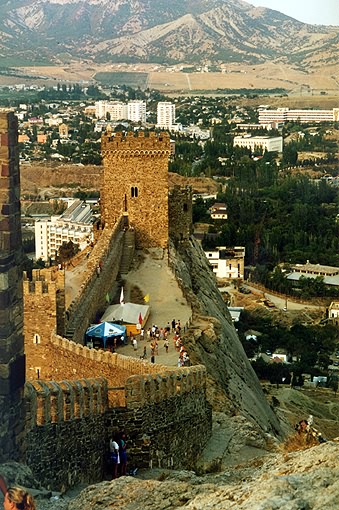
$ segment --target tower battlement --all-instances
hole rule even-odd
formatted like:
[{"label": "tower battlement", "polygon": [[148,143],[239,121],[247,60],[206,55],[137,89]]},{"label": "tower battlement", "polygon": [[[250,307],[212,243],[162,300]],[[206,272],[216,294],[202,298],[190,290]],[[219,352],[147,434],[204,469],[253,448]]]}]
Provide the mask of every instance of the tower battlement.
[{"label": "tower battlement", "polygon": [[154,132],[150,132],[149,136],[145,136],[144,132],[139,132],[136,137],[132,132],[128,132],[126,136],[119,132],[114,134],[110,131],[108,131],[102,135],[101,144],[103,158],[109,152],[114,154],[118,154],[122,157],[142,156],[153,156],[158,155],[169,156],[170,152],[170,139],[168,133],[165,132],[158,135]]}]

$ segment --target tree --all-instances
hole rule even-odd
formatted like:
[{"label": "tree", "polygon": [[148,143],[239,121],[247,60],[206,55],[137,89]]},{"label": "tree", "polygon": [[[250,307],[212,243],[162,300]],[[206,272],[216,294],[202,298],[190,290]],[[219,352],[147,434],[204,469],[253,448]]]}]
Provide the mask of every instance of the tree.
[{"label": "tree", "polygon": [[63,242],[59,249],[58,254],[58,260],[62,263],[69,261],[79,250],[79,245],[74,243],[71,240],[67,242]]}]

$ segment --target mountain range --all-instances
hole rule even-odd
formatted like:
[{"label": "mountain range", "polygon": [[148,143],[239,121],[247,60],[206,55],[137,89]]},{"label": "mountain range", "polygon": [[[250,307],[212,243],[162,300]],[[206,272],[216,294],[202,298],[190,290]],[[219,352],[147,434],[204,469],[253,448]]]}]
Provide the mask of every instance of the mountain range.
[{"label": "mountain range", "polygon": [[339,43],[339,28],[305,24],[271,9],[256,7],[242,0],[136,0],[6,0],[0,12],[0,61],[12,61],[12,65],[23,63],[60,63],[74,59],[85,59],[100,63],[113,62],[204,63],[237,62],[256,63],[271,61],[294,64],[307,69],[310,65],[335,64]]}]

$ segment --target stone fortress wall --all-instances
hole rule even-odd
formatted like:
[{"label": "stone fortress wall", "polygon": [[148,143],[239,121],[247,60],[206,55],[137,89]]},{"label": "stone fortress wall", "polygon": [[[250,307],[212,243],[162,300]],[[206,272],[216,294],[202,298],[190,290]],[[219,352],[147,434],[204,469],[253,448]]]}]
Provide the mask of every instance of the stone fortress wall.
[{"label": "stone fortress wall", "polygon": [[[110,292],[116,281],[120,266],[123,249],[123,243],[125,234],[124,229],[124,218],[120,217],[112,229],[104,228],[90,255],[86,271],[83,275],[83,280],[77,296],[66,310],[65,331],[70,330],[70,336],[75,342],[83,343],[84,334],[89,325],[95,321],[97,310],[106,306],[106,294]],[[98,265],[100,268],[100,275],[98,276],[97,271]]]},{"label": "stone fortress wall", "polygon": [[20,218],[20,188],[19,155],[17,150],[18,128],[17,117],[11,112],[0,110],[0,462],[12,459],[18,459],[19,451],[18,445],[23,436],[23,390],[25,379],[25,363],[23,329],[22,262],[23,258]]},{"label": "stone fortress wall", "polygon": [[[109,439],[114,431],[125,430],[129,439],[129,455],[131,465],[147,467],[191,468],[207,441],[211,430],[211,410],[206,400],[206,369],[201,366],[175,369],[81,346],[85,330],[116,280],[120,265],[126,228],[133,225],[139,247],[158,246],[168,247],[168,198],[167,167],[169,140],[168,135],[144,137],[113,137],[108,134],[103,143],[105,173],[103,189],[103,223],[98,225],[95,234],[96,243],[91,253],[79,293],[66,311],[63,272],[34,272],[31,281],[24,279],[25,307],[25,347],[29,359],[27,372],[29,381],[25,385],[26,434],[21,443],[22,457],[45,486],[58,490],[83,482],[101,481]],[[171,200],[171,215],[181,220],[175,229],[179,241],[189,236],[189,189],[182,193],[177,190]],[[63,320],[74,342],[57,335]],[[118,189],[121,198],[115,198]],[[101,269],[97,276],[98,264]],[[179,210],[175,211],[176,202]]]},{"label": "stone fortress wall", "polygon": [[191,468],[208,439],[211,428],[211,410],[205,399],[206,387],[206,369],[202,366],[172,369],[166,366],[153,364],[107,352],[90,349],[56,336],[52,341],[55,345],[74,353],[81,358],[109,366],[112,372],[122,370],[126,377],[121,388],[109,387],[105,378],[88,378],[69,380],[61,382],[35,380],[25,385],[26,419],[26,437],[23,447],[24,459],[45,486],[57,490],[81,483],[88,483],[101,480],[104,474],[109,440],[114,431],[127,431],[129,462],[131,466],[146,467]]}]

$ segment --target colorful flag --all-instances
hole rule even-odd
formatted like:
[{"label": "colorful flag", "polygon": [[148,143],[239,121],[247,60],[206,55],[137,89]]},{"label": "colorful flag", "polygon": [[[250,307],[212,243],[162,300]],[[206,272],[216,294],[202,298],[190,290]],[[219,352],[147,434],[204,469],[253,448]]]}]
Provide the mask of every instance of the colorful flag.
[{"label": "colorful flag", "polygon": [[141,312],[139,314],[138,321],[141,326],[142,326],[143,321],[142,317]]},{"label": "colorful flag", "polygon": [[124,292],[123,287],[121,287],[120,302],[120,304],[124,304]]},{"label": "colorful flag", "polygon": [[148,303],[150,299],[150,295],[148,294],[147,293],[144,297],[144,301],[147,303]]}]

